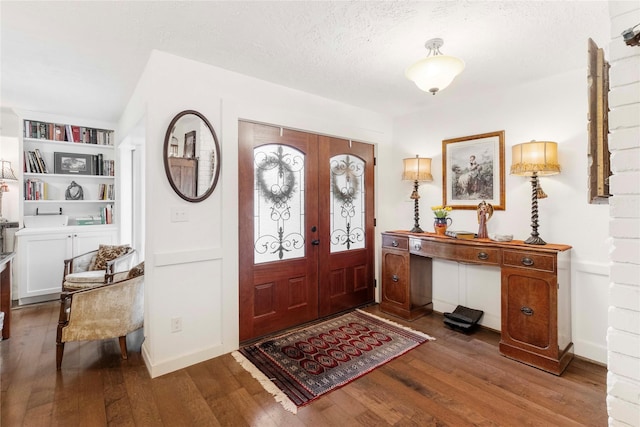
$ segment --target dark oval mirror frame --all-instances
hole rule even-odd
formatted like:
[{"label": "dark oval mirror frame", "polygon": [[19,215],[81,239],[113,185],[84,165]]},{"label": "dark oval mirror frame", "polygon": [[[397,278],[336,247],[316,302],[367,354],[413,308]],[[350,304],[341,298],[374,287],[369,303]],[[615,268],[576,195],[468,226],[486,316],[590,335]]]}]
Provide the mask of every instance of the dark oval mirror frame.
[{"label": "dark oval mirror frame", "polygon": [[[203,115],[196,111],[192,110],[186,110],[177,114],[172,120],[166,132],[165,137],[163,151],[163,157],[166,176],[173,190],[183,199],[189,202],[201,202],[210,196],[216,187],[219,176],[221,163],[219,143],[215,132],[211,124]],[[205,124],[211,133],[214,142],[215,158],[215,170],[209,187],[205,193],[196,197],[191,197],[183,193],[174,181],[169,162],[170,147],[172,132],[179,119],[188,115],[195,115]]]}]

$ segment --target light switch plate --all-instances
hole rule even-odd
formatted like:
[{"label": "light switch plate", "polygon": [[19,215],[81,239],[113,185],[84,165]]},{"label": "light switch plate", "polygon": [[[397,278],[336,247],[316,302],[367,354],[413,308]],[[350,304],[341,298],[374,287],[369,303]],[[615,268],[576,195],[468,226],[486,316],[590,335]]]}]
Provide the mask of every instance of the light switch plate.
[{"label": "light switch plate", "polygon": [[172,207],[170,210],[170,218],[171,222],[187,222],[189,221],[187,211],[183,208],[176,207]]}]

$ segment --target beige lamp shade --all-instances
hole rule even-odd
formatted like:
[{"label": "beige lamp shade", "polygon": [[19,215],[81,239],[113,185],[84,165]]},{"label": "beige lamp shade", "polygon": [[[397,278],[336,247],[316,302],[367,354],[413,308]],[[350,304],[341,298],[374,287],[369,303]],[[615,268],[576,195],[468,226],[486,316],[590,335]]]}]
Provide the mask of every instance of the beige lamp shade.
[{"label": "beige lamp shade", "polygon": [[512,165],[509,174],[523,176],[531,176],[536,171],[538,176],[560,174],[560,166],[558,160],[557,143],[548,141],[530,141],[532,142],[518,144],[512,147]]},{"label": "beige lamp shade", "polygon": [[417,156],[414,158],[407,158],[403,159],[404,167],[402,178],[403,180],[418,181],[434,181],[431,172],[431,158],[420,158]]},{"label": "beige lamp shade", "polygon": [[7,180],[16,181],[17,179],[11,166],[11,162],[9,161],[4,160],[0,160],[0,180]]}]

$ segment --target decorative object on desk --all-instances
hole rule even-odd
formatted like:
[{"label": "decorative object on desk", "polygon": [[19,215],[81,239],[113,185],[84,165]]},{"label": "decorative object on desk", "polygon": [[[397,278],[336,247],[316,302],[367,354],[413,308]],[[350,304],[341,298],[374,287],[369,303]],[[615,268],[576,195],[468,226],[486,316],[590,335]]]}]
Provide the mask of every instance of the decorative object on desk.
[{"label": "decorative object on desk", "polygon": [[459,58],[442,54],[439,49],[443,46],[444,42],[441,38],[435,38],[429,40],[425,43],[425,47],[428,51],[427,58],[420,60],[408,68],[405,73],[406,77],[415,83],[418,88],[433,95],[449,86],[457,75],[461,74],[466,64]]},{"label": "decorative object on desk", "polygon": [[482,202],[478,204],[477,211],[477,216],[478,220],[479,228],[477,235],[478,238],[488,238],[487,223],[492,216],[494,210],[492,205],[483,200]]},{"label": "decorative object on desk", "polygon": [[443,204],[451,206],[455,209],[464,209],[475,210],[480,202],[484,200],[491,204],[495,210],[505,210],[504,161],[504,131],[493,132],[451,139],[443,140]]},{"label": "decorative object on desk", "polygon": [[95,175],[95,164],[94,157],[90,154],[72,153],[54,152],[54,173],[59,174],[90,175]]},{"label": "decorative object on desk", "polygon": [[448,228],[445,232],[446,236],[458,239],[471,240],[475,238],[476,234],[472,232],[466,231],[448,230]]},{"label": "decorative object on desk", "polygon": [[453,209],[449,206],[444,206],[440,205],[438,206],[434,206],[431,208],[435,216],[434,221],[434,229],[437,235],[444,235],[447,229],[452,223],[452,218],[448,217],[449,212]]},{"label": "decorative object on desk", "polygon": [[512,164],[510,173],[514,175],[531,177],[532,194],[531,199],[531,225],[532,229],[531,236],[524,242],[528,244],[543,245],[547,243],[538,235],[538,199],[548,197],[543,191],[539,184],[538,176],[554,175],[560,173],[560,166],[558,162],[557,143],[548,141],[530,141],[532,142],[518,144],[512,147]]},{"label": "decorative object on desk", "polygon": [[2,198],[4,193],[10,191],[8,184],[4,181],[18,181],[11,167],[11,162],[4,160],[0,160],[0,222],[8,222],[8,220],[2,216]]},{"label": "decorative object on desk", "polygon": [[507,242],[513,240],[513,235],[499,234],[493,233],[489,233],[489,238],[494,241],[503,242]]},{"label": "decorative object on desk", "polygon": [[72,181],[65,191],[65,200],[83,200],[83,190],[81,186],[74,181]]},{"label": "decorative object on desk", "polygon": [[296,413],[298,408],[310,403],[322,395],[345,385],[433,338],[427,335],[362,311],[358,310],[279,336],[266,338],[232,353],[233,357],[288,411]]},{"label": "decorative object on desk", "polygon": [[420,158],[417,154],[415,158],[407,158],[403,159],[403,163],[404,167],[402,179],[407,180],[414,181],[414,188],[410,198],[414,200],[414,226],[410,232],[421,233],[424,231],[420,228],[419,221],[419,200],[420,196],[418,190],[420,180],[424,182],[434,181],[431,172],[431,158]]}]

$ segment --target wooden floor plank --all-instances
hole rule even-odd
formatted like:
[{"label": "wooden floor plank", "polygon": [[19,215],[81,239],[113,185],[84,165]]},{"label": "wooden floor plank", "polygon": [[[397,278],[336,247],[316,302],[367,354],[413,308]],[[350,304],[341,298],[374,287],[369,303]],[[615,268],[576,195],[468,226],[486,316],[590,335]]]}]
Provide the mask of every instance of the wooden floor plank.
[{"label": "wooden floor plank", "polygon": [[[437,338],[299,409],[297,415],[288,412],[245,370],[228,354],[198,364],[154,379],[150,378],[141,355],[142,330],[128,336],[129,360],[121,359],[117,340],[67,344],[61,372],[55,370],[55,335],[58,305],[54,303],[21,308],[13,313],[12,339],[0,342],[1,407],[0,420],[1,426],[193,426],[279,426],[308,427],[478,425],[577,425],[598,426],[607,425],[606,400],[606,367],[579,359],[573,361],[562,376],[553,375],[501,356],[498,349],[499,333],[484,329],[466,335],[443,326],[442,316],[435,313],[410,322],[391,317],[393,321],[427,333]],[[386,318],[376,305],[366,310]]]}]

